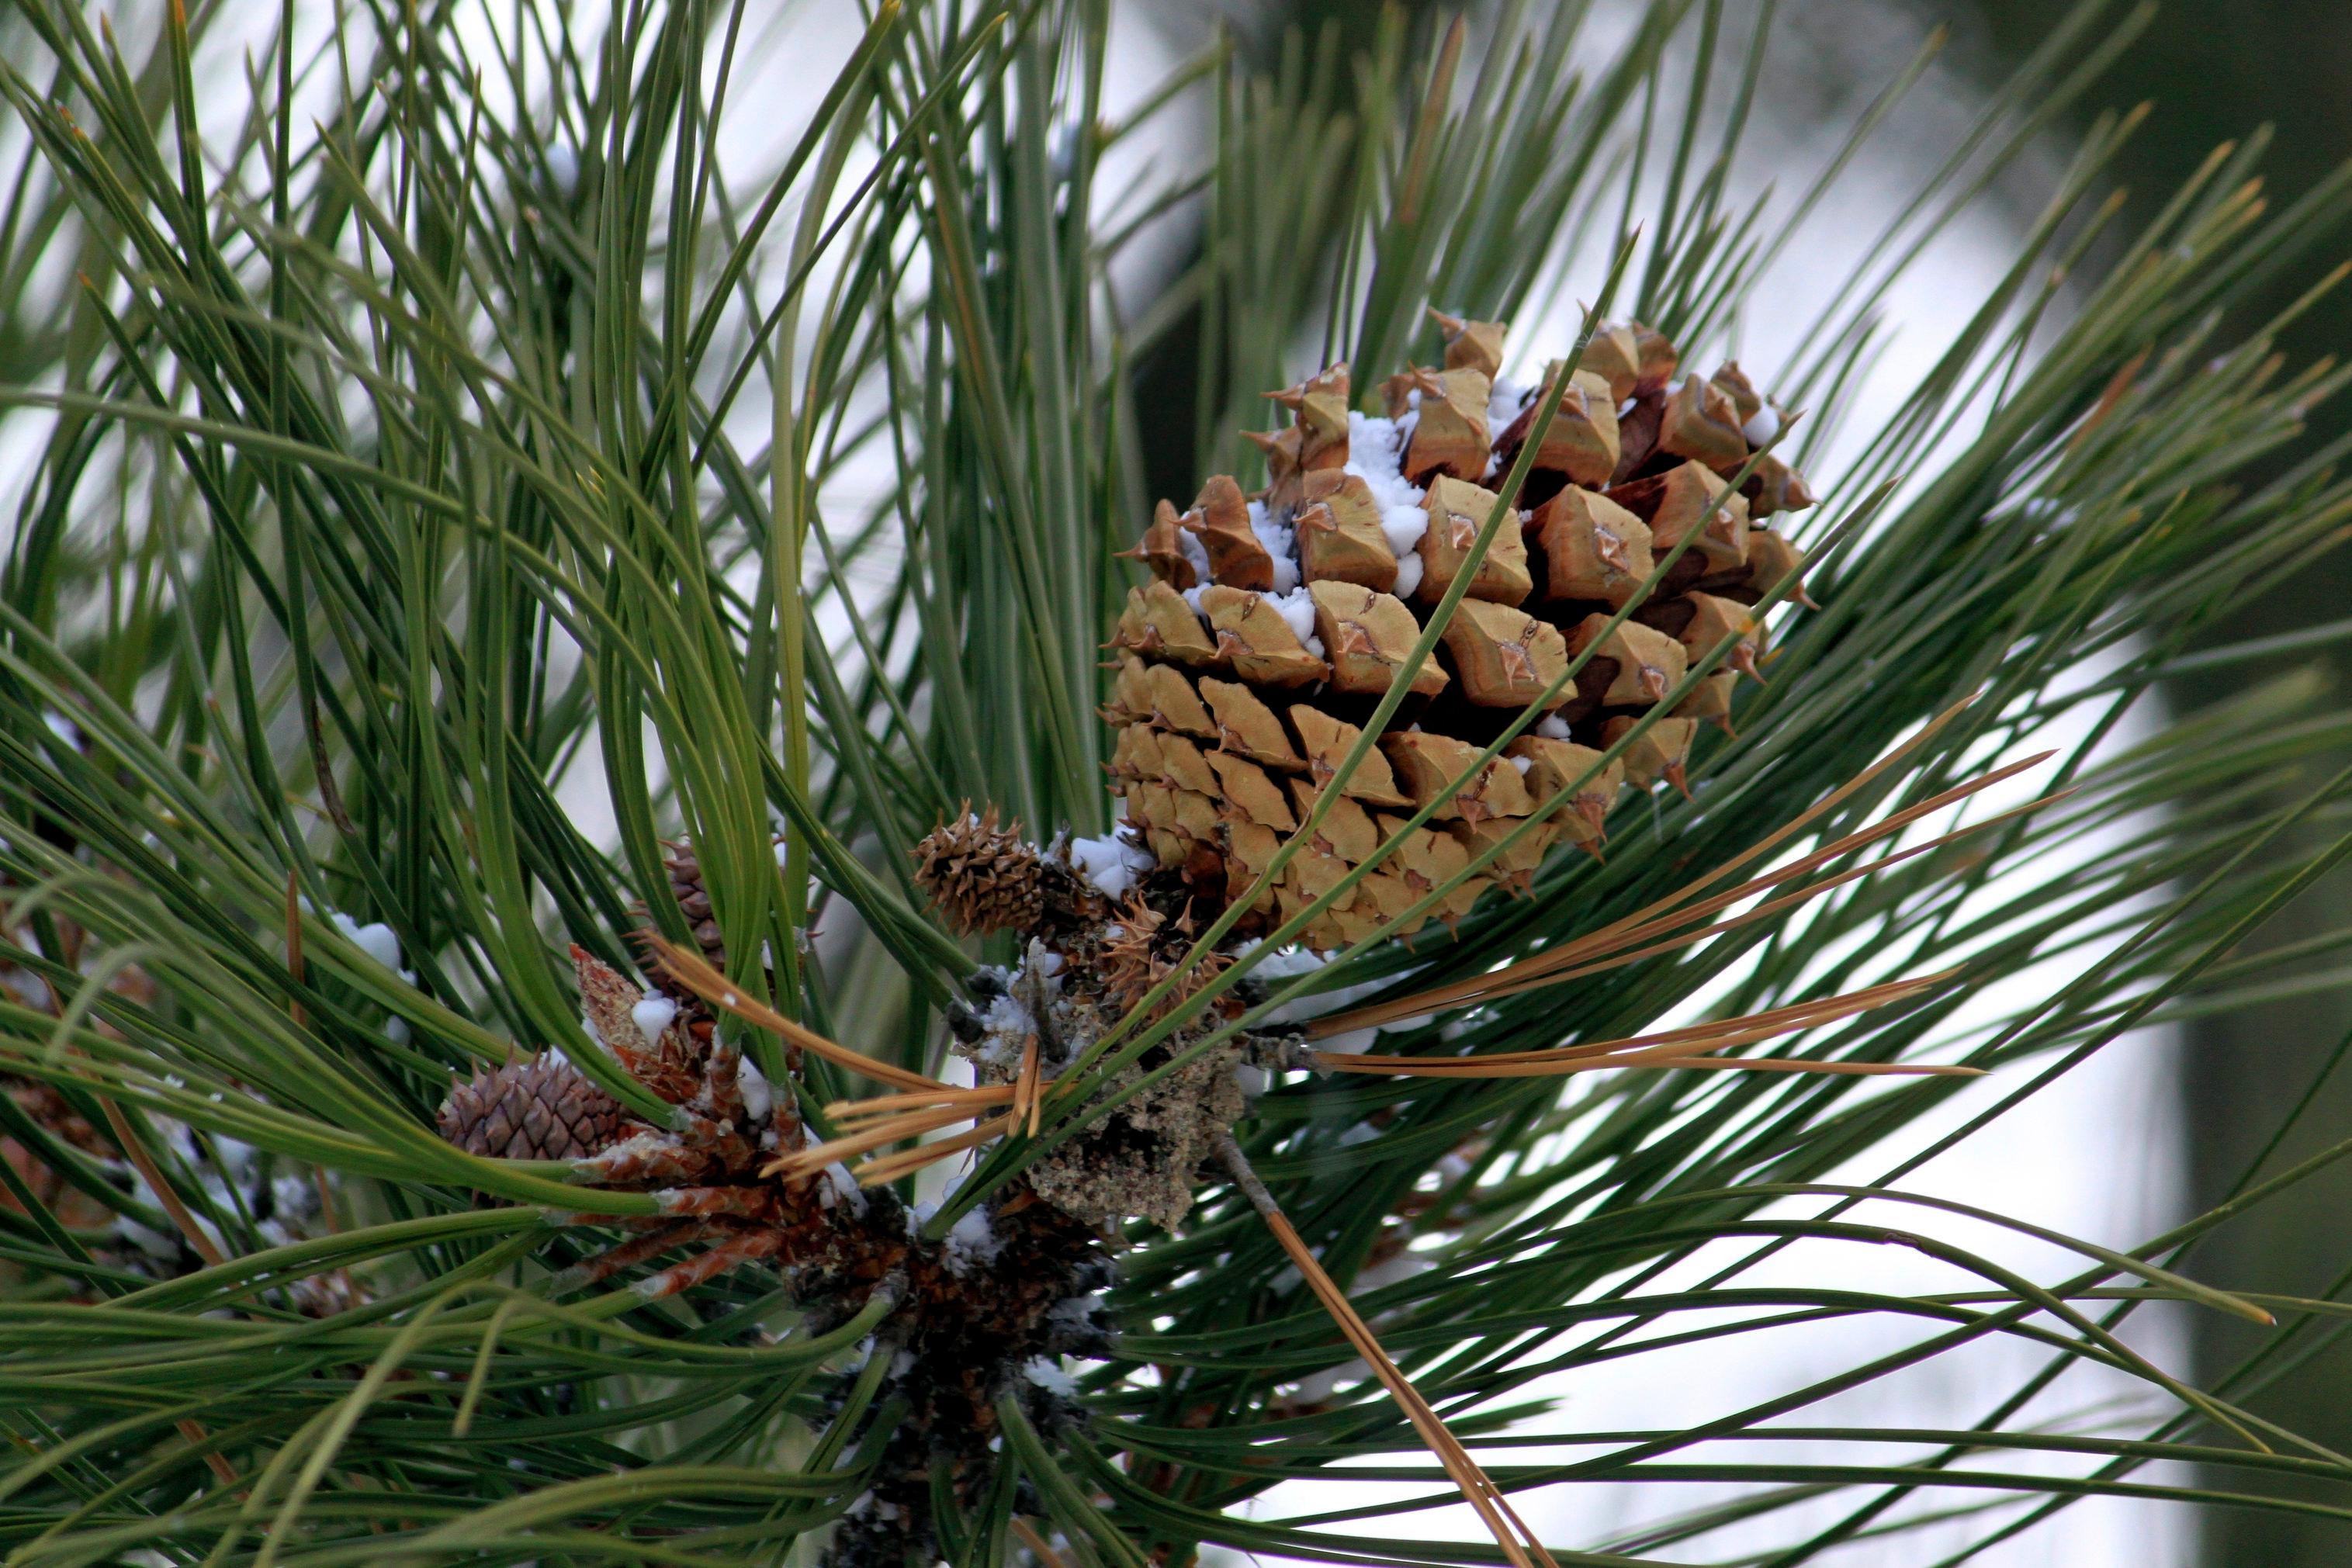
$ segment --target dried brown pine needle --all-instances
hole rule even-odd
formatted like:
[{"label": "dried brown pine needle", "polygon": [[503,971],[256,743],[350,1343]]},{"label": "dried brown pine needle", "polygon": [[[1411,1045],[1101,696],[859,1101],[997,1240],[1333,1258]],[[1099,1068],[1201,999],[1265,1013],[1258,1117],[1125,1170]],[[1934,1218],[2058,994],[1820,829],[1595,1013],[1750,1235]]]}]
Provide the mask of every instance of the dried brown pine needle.
[{"label": "dried brown pine needle", "polygon": [[1980,1069],[1923,1064],[1710,1058],[1700,1055],[1788,1034],[1916,998],[1954,978],[1958,968],[1748,1015],[1633,1037],[1543,1050],[1462,1057],[1417,1058],[1363,1053],[1316,1052],[1316,1065],[1333,1071],[1402,1076],[1474,1078],[1559,1075],[1598,1070],[1703,1066],[1722,1070],[1822,1072],[1863,1075],[1980,1076]]},{"label": "dried brown pine needle", "polygon": [[1042,1111],[1042,1060],[1037,1038],[1033,1032],[1025,1041],[1011,1115],[1016,1123],[1025,1123],[1028,1134],[1033,1137],[1037,1134]]},{"label": "dried brown pine needle", "polygon": [[[1488,976],[1502,982],[1476,994],[1475,1001],[1484,1001],[1595,974],[1696,944],[1716,936],[1773,918],[1821,894],[2044,807],[2065,794],[2059,792],[1965,828],[1809,884],[1793,893],[1762,903],[1726,921],[1677,934],[1647,946],[1613,951],[1604,956],[1567,968],[1527,974],[1516,967]],[[1779,874],[1684,913],[1696,918],[1785,878]],[[1672,917],[1657,924],[1656,930],[1670,929],[1677,921]],[[1635,940],[1651,933],[1638,933]]]},{"label": "dried brown pine needle", "polygon": [[825,1107],[827,1115],[838,1124],[948,1105],[990,1105],[1005,1103],[1013,1098],[1014,1085],[997,1084],[929,1092],[912,1092],[863,1100],[833,1102]]},{"label": "dried brown pine needle", "polygon": [[1412,1424],[1516,1568],[1557,1568],[1553,1559],[1487,1475],[1391,1358],[1370,1328],[1300,1237],[1255,1173],[1236,1142],[1228,1134],[1220,1150],[1224,1164],[1311,1290],[1351,1344],[1402,1407]]},{"label": "dried brown pine needle", "polygon": [[944,1090],[952,1087],[939,1081],[874,1059],[823,1037],[767,1007],[748,998],[699,953],[689,953],[657,936],[647,935],[646,943],[668,974],[706,1003],[759,1028],[769,1030],[808,1051],[880,1082],[892,1083],[908,1090]]},{"label": "dried brown pine needle", "polygon": [[975,1113],[966,1107],[955,1106],[908,1113],[881,1120],[837,1138],[780,1155],[763,1168],[763,1173],[793,1177],[807,1176],[833,1163],[845,1161],[913,1136],[971,1119]]},{"label": "dried brown pine needle", "polygon": [[1043,1535],[1024,1520],[1015,1516],[1010,1521],[1011,1530],[1045,1568],[1069,1568],[1065,1560],[1053,1551]]},{"label": "dried brown pine needle", "polygon": [[1841,1061],[1816,1061],[1784,1059],[1675,1058],[1659,1057],[1634,1062],[1606,1062],[1585,1064],[1589,1067],[1636,1066],[1651,1070],[1709,1070],[1863,1076],[1922,1076],[1969,1077],[1985,1075],[1985,1070],[1963,1066]]},{"label": "dried brown pine needle", "polygon": [[[2061,791],[1831,877],[1714,926],[1685,931],[1648,946],[1643,945],[1756,894],[1803,876],[2048,759],[2044,751],[1989,772],[1801,857],[1793,862],[1692,904],[1683,903],[1755,857],[1748,851],[1640,911],[1519,963],[1416,994],[1318,1019],[1309,1028],[1309,1038],[1323,1038],[1444,1009],[1465,1007],[1673,950],[1774,915],[1847,883],[2064,799]],[[1867,779],[1867,773],[1767,840],[1784,841],[1789,833]]]},{"label": "dried brown pine needle", "polygon": [[860,1186],[874,1186],[891,1181],[940,1160],[965,1151],[998,1136],[1011,1134],[1017,1126],[1013,1117],[1007,1113],[979,1124],[966,1132],[894,1155],[877,1157],[854,1168]]}]

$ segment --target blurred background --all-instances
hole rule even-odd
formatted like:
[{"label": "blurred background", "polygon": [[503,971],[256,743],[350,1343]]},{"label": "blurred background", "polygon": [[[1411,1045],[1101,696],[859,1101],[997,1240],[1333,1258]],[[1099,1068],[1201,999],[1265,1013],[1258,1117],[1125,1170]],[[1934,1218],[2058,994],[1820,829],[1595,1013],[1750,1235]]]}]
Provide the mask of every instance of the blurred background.
[{"label": "blurred background", "polygon": [[[2289,200],[2352,152],[2352,102],[2343,89],[2352,67],[2352,7],[2336,0],[2165,0],[2155,25],[2126,51],[2092,99],[2094,108],[2154,100],[2156,108],[2126,152],[2126,172],[2141,210],[2158,200],[2221,140],[2269,125],[2273,137],[2265,160],[2274,200]],[[2316,1084],[2317,1103],[2270,1159],[2278,1169],[2341,1137],[2352,1116],[2352,1081],[2336,1069],[2352,1016],[2346,989],[2326,988],[2186,1026],[2178,1084],[2187,1198],[2194,1208],[2222,1200],[2228,1182],[2266,1143],[2294,1102]],[[2352,1173],[2337,1167],[2224,1232],[2204,1260],[2213,1278],[2257,1281],[2264,1290],[2318,1296],[2341,1294],[2345,1281],[2332,1276],[2352,1201]],[[2301,1568],[2352,1562],[2352,1534],[2332,1521],[2207,1511],[2196,1560],[2217,1568]],[[2340,639],[2352,626],[2352,559],[2338,552],[2238,615],[2231,636],[2315,632]],[[2352,1438],[2352,1355],[2339,1346],[2253,1402],[2254,1409],[2340,1451]],[[2053,8],[2035,0],[1976,0],[1950,10],[1964,68],[1990,80],[2046,32]],[[2352,340],[2352,297],[2328,298],[2286,334],[2282,345],[2296,361],[2342,354]],[[2192,1354],[2200,1374],[2224,1367],[2248,1350],[2250,1336],[2207,1314],[2193,1323]],[[2270,944],[2313,936],[2318,910],[2352,899],[2352,884],[2339,874],[2326,901],[2311,899],[2263,934]],[[2352,412],[2340,404],[2315,411],[2316,434],[2336,437],[2352,426]],[[2211,697],[2214,686],[2184,679],[2174,701],[2184,707]],[[2330,664],[2340,685],[2352,667],[2352,642],[2336,641]]]}]

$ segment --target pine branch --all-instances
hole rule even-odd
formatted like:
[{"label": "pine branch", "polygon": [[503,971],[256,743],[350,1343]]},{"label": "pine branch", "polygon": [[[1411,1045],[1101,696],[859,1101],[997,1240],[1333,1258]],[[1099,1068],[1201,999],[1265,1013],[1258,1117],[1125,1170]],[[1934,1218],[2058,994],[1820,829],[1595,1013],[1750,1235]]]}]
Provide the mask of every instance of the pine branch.
[{"label": "pine branch", "polygon": [[[2352,1483],[2344,1459],[2245,1409],[2347,1326],[2332,1298],[2190,1274],[2189,1249],[2332,1166],[2332,1149],[2136,1248],[2082,1240],[1842,1172],[1987,1080],[1976,1129],[2136,1029],[2264,996],[2340,990],[2345,932],[2246,946],[2347,852],[2344,721],[2307,666],[2341,631],[2211,645],[2216,621],[2346,538],[2352,484],[2305,420],[2352,370],[2283,364],[2275,334],[2346,273],[2313,265],[2345,217],[2352,170],[2266,206],[2251,143],[2222,150],[2135,234],[2105,183],[2132,117],[2095,121],[1990,290],[1891,410],[1864,401],[1896,282],[2054,129],[2146,16],[2084,0],[1925,180],[1841,251],[1820,243],[1822,205],[1933,68],[1931,37],[1786,199],[1753,166],[1770,37],[1715,6],[1659,0],[1604,54],[1568,5],[1488,29],[1384,9],[1360,37],[1291,37],[1260,68],[1225,45],[1122,102],[1102,7],[877,5],[851,33],[680,0],[604,19],[535,4],[127,16],[29,0],[0,25],[11,173],[0,239],[0,423],[17,483],[0,591],[0,1523],[11,1561],[453,1561],[1187,1563],[1206,1549],[1380,1563],[1633,1563],[1706,1537],[1781,1563],[1933,1523],[1998,1537],[2085,1495],[2343,1515],[2273,1482]],[[1593,1433],[1553,1389],[1814,1324],[1901,1334],[1692,1429]],[[2041,1358],[1968,1427],[1796,1426],[1818,1402],[1997,1342]],[[2241,1372],[2197,1390],[2117,1336],[2148,1301],[2279,1321]],[[1696,1481],[1739,1495],[1591,1543],[1538,1536],[1570,1488]],[[1786,268],[1851,262],[1792,364],[1724,362]],[[1881,1291],[1851,1259],[1895,1244],[1932,1263],[1947,1289]],[[2011,1268],[1960,1223],[2080,1252],[2063,1280]],[[1424,1543],[1391,1524],[1452,1494],[1491,1540]],[[2054,1422],[2045,1390],[2077,1367],[2133,1400]],[[2163,715],[2147,697],[2188,668],[2230,685],[2210,709]],[[1294,1478],[1349,1483],[1356,1500],[1307,1513]],[[1155,509],[1145,465],[1207,484]],[[2193,1488],[2129,1479],[2159,1459],[2200,1466]],[[1802,1285],[1753,1270],[1802,1249]]]}]

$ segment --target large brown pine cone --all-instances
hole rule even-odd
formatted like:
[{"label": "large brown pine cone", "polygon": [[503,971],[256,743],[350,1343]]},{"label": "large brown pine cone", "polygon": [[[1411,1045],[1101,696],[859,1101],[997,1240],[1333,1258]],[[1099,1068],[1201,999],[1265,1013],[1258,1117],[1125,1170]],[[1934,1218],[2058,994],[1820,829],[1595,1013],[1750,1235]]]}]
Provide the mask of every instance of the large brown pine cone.
[{"label": "large brown pine cone", "polygon": [[438,1113],[437,1124],[443,1139],[470,1153],[488,1157],[566,1161],[593,1155],[621,1140],[625,1116],[620,1104],[566,1061],[543,1054],[526,1062],[511,1063],[453,1086]]},{"label": "large brown pine cone", "polygon": [[[1732,666],[1751,672],[1763,632],[1746,612],[1803,559],[1760,519],[1813,503],[1798,476],[1769,455],[1733,495],[1726,483],[1781,423],[1735,364],[1676,381],[1677,351],[1658,333],[1630,325],[1599,332],[1568,380],[1523,491],[1409,694],[1307,847],[1250,910],[1244,931],[1286,918],[1330,889],[1555,682],[1588,643],[1598,646],[1552,706],[1304,933],[1309,945],[1327,948],[1389,928],[1412,905],[1579,779],[1686,674],[1691,659],[1738,635]],[[1355,410],[1345,363],[1276,396],[1295,414],[1290,428],[1257,438],[1267,454],[1268,487],[1251,497],[1231,476],[1212,477],[1188,512],[1162,502],[1137,552],[1153,579],[1131,592],[1112,643],[1121,664],[1104,716],[1119,730],[1109,770],[1126,799],[1130,832],[1213,905],[1242,896],[1312,808],[1462,567],[1537,419],[1539,388],[1498,380],[1503,327],[1439,317],[1448,340],[1444,369],[1412,369],[1384,382],[1386,418]],[[1523,883],[1553,843],[1595,845],[1620,788],[1680,780],[1696,722],[1728,719],[1733,667],[1715,671],[1622,753],[1430,913],[1452,919],[1495,884]],[[1649,599],[1612,632],[1606,623],[1685,537],[1691,541]]]}]

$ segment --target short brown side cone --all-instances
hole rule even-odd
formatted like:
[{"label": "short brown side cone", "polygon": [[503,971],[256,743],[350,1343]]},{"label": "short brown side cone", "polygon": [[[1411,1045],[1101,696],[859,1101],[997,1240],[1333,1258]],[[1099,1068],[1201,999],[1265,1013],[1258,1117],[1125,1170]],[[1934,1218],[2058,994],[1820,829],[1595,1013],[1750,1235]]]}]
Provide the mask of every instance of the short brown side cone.
[{"label": "short brown side cone", "polygon": [[680,841],[663,857],[670,893],[686,918],[697,944],[714,965],[723,969],[727,962],[725,946],[705,883],[698,857],[690,841]]},{"label": "short brown side cone", "polygon": [[463,1150],[484,1157],[539,1160],[573,1160],[593,1155],[621,1140],[626,1117],[620,1104],[567,1062],[544,1054],[530,1061],[512,1063],[454,1085],[440,1108],[436,1121],[442,1138]]},{"label": "short brown side cone", "polygon": [[1045,910],[1043,860],[1037,849],[1021,837],[1017,822],[1011,830],[999,829],[993,809],[982,818],[967,810],[951,822],[942,823],[915,846],[916,879],[959,930],[967,933],[986,933],[1004,929],[1025,929],[1036,924]]}]

